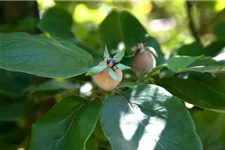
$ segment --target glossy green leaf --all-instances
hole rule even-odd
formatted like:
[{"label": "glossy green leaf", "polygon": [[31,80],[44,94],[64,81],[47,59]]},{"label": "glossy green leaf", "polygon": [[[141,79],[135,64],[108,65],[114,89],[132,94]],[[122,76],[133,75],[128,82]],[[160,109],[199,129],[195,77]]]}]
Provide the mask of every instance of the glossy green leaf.
[{"label": "glossy green leaf", "polygon": [[92,64],[93,59],[91,55],[85,51],[73,44],[69,42],[63,41],[58,41],[50,39],[42,35],[31,35],[24,33],[13,33],[11,34],[0,34],[1,38],[0,51],[1,55],[0,56],[0,68],[6,69],[12,71],[16,71],[28,73],[44,77],[59,77],[66,78],[74,76],[79,75],[87,71]]},{"label": "glossy green leaf", "polygon": [[129,90],[124,93],[131,104],[128,104],[124,98],[120,95],[113,96],[109,96],[104,102],[101,112],[101,124],[106,135],[109,139],[112,146],[114,150],[149,150],[154,149],[183,150],[201,150],[202,148],[201,142],[195,131],[195,127],[191,117],[189,113],[183,104],[180,100],[173,96],[164,89],[155,85],[140,85],[142,86],[137,86]]},{"label": "glossy green leaf", "polygon": [[41,20],[39,24],[39,28],[44,32],[46,32],[53,36],[59,37],[65,39],[73,39],[74,37],[74,36],[70,28],[71,28],[73,21],[72,16],[64,9],[60,7],[54,7],[49,9],[44,13],[42,20],[41,18]]},{"label": "glossy green leaf", "polygon": [[161,79],[155,83],[163,87],[169,91],[169,92],[183,100],[187,102],[195,105],[202,108],[209,109],[213,109],[218,110],[225,111],[225,93],[221,92],[222,91],[217,90],[203,82],[199,82],[198,80],[188,79],[183,79],[175,77],[173,77],[169,78]]},{"label": "glossy green leaf", "polygon": [[91,68],[86,74],[87,76],[91,76],[101,72],[102,71],[107,68],[107,64],[105,61],[104,63],[98,64],[98,65]]},{"label": "glossy green leaf", "polygon": [[215,90],[216,90],[222,93],[225,93],[225,75],[221,73],[222,74],[216,74],[214,78],[212,75],[213,74],[207,73],[203,73],[205,74],[193,72],[191,74],[190,72],[188,78],[200,82],[209,86]]},{"label": "glossy green leaf", "polygon": [[102,41],[107,45],[109,49],[117,49],[119,43],[122,42],[125,44],[126,48],[126,52],[128,55],[132,54],[131,48],[137,44],[139,42],[141,42],[145,44],[150,47],[154,48],[157,54],[156,60],[158,64],[163,63],[164,61],[164,57],[161,51],[160,45],[159,44],[153,37],[149,36],[146,30],[145,29],[137,19],[127,11],[121,11],[113,10],[105,19],[101,24],[100,27],[100,36]]},{"label": "glossy green leaf", "polygon": [[120,63],[118,64],[116,64],[115,67],[121,70],[131,69],[131,67],[124,65]]},{"label": "glossy green leaf", "polygon": [[187,67],[196,61],[199,57],[182,56],[181,56],[178,56],[171,58],[168,63],[167,68],[174,72],[178,72],[182,70],[182,69]]},{"label": "glossy green leaf", "polygon": [[224,63],[218,62],[215,61],[208,57],[202,56],[195,57],[185,56],[177,56],[170,59],[167,66],[166,67],[172,71],[177,73],[182,72],[189,72],[187,71],[199,72],[203,73],[207,72],[214,73],[221,72],[225,71],[225,68]]},{"label": "glossy green leaf", "polygon": [[69,90],[75,90],[79,88],[79,85],[65,81],[58,81],[54,80],[50,80],[48,81],[47,81],[41,84],[36,87],[33,87],[29,89],[30,93],[38,92],[43,91],[49,91],[60,90],[64,89]]},{"label": "glossy green leaf", "polygon": [[112,79],[118,82],[120,82],[119,78],[116,72],[111,68],[109,70],[109,74]]},{"label": "glossy green leaf", "polygon": [[224,150],[225,146],[225,141],[224,143],[225,135],[225,129],[224,131],[225,123],[225,114],[218,113],[209,111],[195,111],[192,115],[194,121],[196,126],[196,130],[198,134],[201,139],[204,149],[205,150]]},{"label": "glossy green leaf", "polygon": [[74,96],[70,96],[63,99],[58,103],[48,112],[42,117],[35,122],[32,127],[32,136],[30,144],[30,150],[38,150],[42,149],[55,150],[69,150],[73,149],[80,150],[85,150],[85,144],[87,140],[90,136],[94,129],[98,119],[101,105],[101,101],[99,99],[95,99],[93,102],[89,102],[84,99],[80,97]]}]

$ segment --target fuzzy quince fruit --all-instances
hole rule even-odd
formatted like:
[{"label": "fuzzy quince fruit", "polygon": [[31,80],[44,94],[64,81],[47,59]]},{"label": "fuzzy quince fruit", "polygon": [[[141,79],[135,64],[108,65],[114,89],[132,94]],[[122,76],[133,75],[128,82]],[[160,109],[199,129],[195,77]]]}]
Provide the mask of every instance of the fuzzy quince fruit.
[{"label": "fuzzy quince fruit", "polygon": [[104,55],[104,61],[101,61],[98,65],[91,68],[86,74],[92,76],[94,83],[102,89],[106,91],[110,91],[117,87],[118,85],[122,80],[123,75],[122,70],[131,68],[119,63],[124,55],[124,51],[121,51],[116,54],[113,58],[110,58],[109,54],[107,49],[106,48]]},{"label": "fuzzy quince fruit", "polygon": [[145,46],[139,46],[137,50],[136,48],[136,52],[134,58],[133,64],[133,68],[137,76],[139,76],[145,74],[149,72],[156,66],[156,62],[155,58],[153,54],[149,49],[144,47]]},{"label": "fuzzy quince fruit", "polygon": [[113,79],[109,74],[109,69],[111,69],[107,67],[106,69],[105,69],[101,72],[92,76],[92,78],[95,84],[101,88],[106,91],[108,91],[112,90],[117,87],[117,85],[121,82],[123,75],[121,70],[119,69],[117,69],[113,70],[118,77],[119,78],[119,82]]}]

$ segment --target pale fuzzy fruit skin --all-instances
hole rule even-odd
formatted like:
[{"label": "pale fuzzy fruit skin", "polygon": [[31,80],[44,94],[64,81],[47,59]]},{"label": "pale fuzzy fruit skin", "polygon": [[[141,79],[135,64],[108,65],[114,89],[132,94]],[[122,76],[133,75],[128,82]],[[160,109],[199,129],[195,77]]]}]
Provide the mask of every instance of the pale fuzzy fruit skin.
[{"label": "pale fuzzy fruit skin", "polygon": [[156,65],[155,57],[153,55],[150,51],[145,51],[142,53],[141,54],[138,50],[138,52],[136,52],[133,63],[133,68],[137,76],[139,76],[147,73],[151,71]]},{"label": "pale fuzzy fruit skin", "polygon": [[[119,83],[111,78],[111,77],[108,72],[109,72],[109,68],[107,68],[101,72],[97,74],[92,77],[94,82],[96,82],[94,83],[102,89],[106,91],[110,91],[114,89]],[[114,71],[117,73],[120,83],[122,79],[122,77],[123,75],[121,70],[117,69]]]}]

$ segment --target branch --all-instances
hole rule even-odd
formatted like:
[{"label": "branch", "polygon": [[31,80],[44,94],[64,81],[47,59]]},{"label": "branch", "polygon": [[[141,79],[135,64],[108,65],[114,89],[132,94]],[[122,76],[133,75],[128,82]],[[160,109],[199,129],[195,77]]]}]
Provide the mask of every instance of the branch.
[{"label": "branch", "polygon": [[192,2],[191,1],[187,1],[186,4],[186,9],[189,21],[189,27],[192,34],[196,41],[200,42],[200,39],[196,30],[193,18],[191,14],[192,9],[193,7],[192,6]]}]

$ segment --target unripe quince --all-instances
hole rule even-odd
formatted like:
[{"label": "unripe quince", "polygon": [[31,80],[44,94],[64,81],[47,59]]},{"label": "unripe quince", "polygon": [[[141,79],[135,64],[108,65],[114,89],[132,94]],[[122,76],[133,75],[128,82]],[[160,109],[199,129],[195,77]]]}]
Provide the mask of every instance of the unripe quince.
[{"label": "unripe quince", "polygon": [[[119,78],[119,82],[115,81],[109,74],[109,68],[111,67],[108,67],[101,72],[97,74],[92,77],[95,84],[101,88],[106,91],[108,91],[112,90],[117,87],[117,85],[121,82],[122,78],[123,75],[121,70],[120,69],[116,69],[114,70],[118,77]],[[100,61],[99,65],[101,63]]]},{"label": "unripe quince", "polygon": [[151,71],[156,65],[155,57],[154,56],[150,50],[143,48],[141,50],[137,50],[135,54],[133,64],[133,68],[137,76],[139,76],[147,73]]},{"label": "unripe quince", "polygon": [[112,59],[110,56],[107,49],[106,49],[104,53],[104,61],[101,61],[98,65],[91,68],[86,74],[92,76],[92,78],[95,84],[101,88],[106,91],[108,91],[112,90],[121,82],[123,75],[121,70],[128,69],[130,69],[131,68],[119,63],[124,55],[124,51],[122,51],[118,52]]}]

